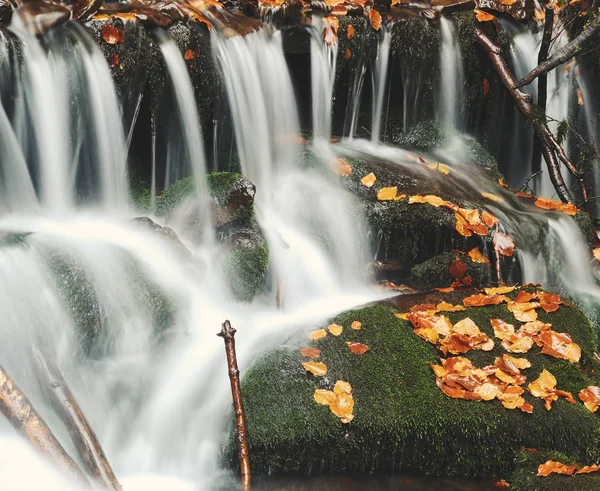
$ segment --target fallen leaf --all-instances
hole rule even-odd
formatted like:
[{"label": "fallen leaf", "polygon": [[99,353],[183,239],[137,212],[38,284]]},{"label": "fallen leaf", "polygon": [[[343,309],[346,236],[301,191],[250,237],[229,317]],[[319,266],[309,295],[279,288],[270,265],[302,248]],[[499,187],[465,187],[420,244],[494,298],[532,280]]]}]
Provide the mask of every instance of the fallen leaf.
[{"label": "fallen leaf", "polygon": [[486,198],[493,201],[498,202],[504,202],[504,199],[499,196],[492,193],[486,192],[481,192],[481,195]]},{"label": "fallen leaf", "polygon": [[346,48],[345,55],[345,57],[347,60],[350,59],[351,55],[351,53],[350,49]]},{"label": "fallen leaf", "polygon": [[329,406],[331,402],[337,399],[337,395],[333,391],[321,389],[316,389],[314,393],[314,399],[318,404]]},{"label": "fallen leaf", "polygon": [[507,235],[502,233],[496,232],[493,237],[493,245],[495,250],[500,254],[504,256],[512,256],[514,253],[515,245],[513,240]]},{"label": "fallen leaf", "polygon": [[515,286],[510,287],[508,286],[498,286],[500,287],[485,288],[484,290],[487,295],[504,294],[509,293],[515,290]]},{"label": "fallen leaf", "polygon": [[455,259],[450,265],[449,269],[449,273],[452,278],[458,279],[462,278],[465,274],[467,269],[467,265],[463,261],[459,259]]},{"label": "fallen leaf", "polygon": [[302,348],[304,349],[300,349],[300,352],[303,356],[314,359],[319,357],[321,352],[319,349],[315,348]]},{"label": "fallen leaf", "polygon": [[315,340],[323,338],[327,336],[327,332],[323,329],[319,329],[319,330],[312,331],[309,336],[309,337],[311,340]]},{"label": "fallen leaf", "polygon": [[190,49],[189,49],[185,52],[184,57],[184,59],[187,61],[189,61],[193,59],[194,57],[194,52]]},{"label": "fallen leaf", "polygon": [[480,248],[475,247],[468,252],[468,254],[472,261],[476,263],[489,264],[491,264],[489,259],[485,256],[482,253],[479,249]]},{"label": "fallen leaf", "polygon": [[426,164],[429,169],[438,171],[442,174],[447,176],[450,172],[450,168],[447,166],[443,164],[439,163],[430,163]]},{"label": "fallen leaf", "polygon": [[444,312],[454,312],[467,310],[464,306],[460,305],[453,305],[449,303],[445,302],[440,302],[442,303],[437,304],[436,309],[437,311]]},{"label": "fallen leaf", "polygon": [[596,464],[597,465],[585,466],[576,471],[575,474],[579,474],[590,473],[596,472],[600,470],[600,465]]},{"label": "fallen leaf", "polygon": [[578,466],[574,466],[576,465],[568,466],[565,464],[555,461],[549,460],[539,466],[538,469],[537,476],[545,477],[553,473],[567,475],[572,475]]},{"label": "fallen leaf", "polygon": [[335,382],[334,389],[333,388],[334,393],[338,395],[345,394],[350,394],[352,393],[352,389],[351,384],[345,381],[339,380]]},{"label": "fallen leaf", "polygon": [[501,4],[509,6],[514,4],[517,1],[515,0],[501,0]]},{"label": "fallen leaf", "polygon": [[351,24],[350,23],[347,27],[347,31],[346,36],[347,34],[347,39],[350,40],[354,38],[355,32],[354,26]]},{"label": "fallen leaf", "polygon": [[482,213],[482,221],[489,227],[491,227],[495,225],[499,220],[493,215],[485,210],[483,210]]},{"label": "fallen leaf", "polygon": [[400,319],[408,321],[409,320],[408,317],[409,313],[395,313],[394,316]]},{"label": "fallen leaf", "polygon": [[368,188],[371,188],[375,183],[377,179],[374,173],[371,173],[361,178],[361,183]]},{"label": "fallen leaf", "polygon": [[540,304],[537,302],[523,302],[525,303],[508,302],[507,309],[512,312],[515,318],[520,321],[525,323],[537,320],[537,315],[536,308],[540,307]]},{"label": "fallen leaf", "polygon": [[534,205],[540,208],[550,210],[556,210],[572,216],[577,213],[577,209],[575,205],[568,203],[564,203],[550,199],[539,197],[535,201]]},{"label": "fallen leaf", "polygon": [[110,59],[110,67],[114,68],[114,67],[118,66],[119,62],[119,55],[117,54],[113,54]]},{"label": "fallen leaf", "polygon": [[508,340],[513,334],[514,336],[515,330],[514,325],[508,323],[501,319],[494,318],[490,320],[494,333],[495,337],[504,340]]},{"label": "fallen leaf", "polygon": [[348,8],[346,6],[342,5],[336,5],[331,9],[330,14],[331,15],[339,17],[345,16],[348,12]]},{"label": "fallen leaf", "polygon": [[489,86],[490,88],[489,81],[487,78],[484,78],[483,83],[483,90],[484,96],[487,96],[489,92]]},{"label": "fallen leaf", "polygon": [[498,305],[509,300],[506,296],[502,295],[491,295],[475,294],[470,296],[463,299],[463,304],[466,306],[473,306],[477,307],[479,306],[494,305]]},{"label": "fallen leaf", "polygon": [[357,342],[346,342],[347,345],[351,352],[355,354],[360,355],[366,353],[369,349],[367,346],[361,343]]},{"label": "fallen leaf", "polygon": [[488,13],[481,10],[475,9],[474,10],[474,11],[476,15],[476,19],[480,22],[485,22],[494,20],[495,18],[494,16]]},{"label": "fallen leaf", "polygon": [[593,254],[594,258],[598,261],[600,261],[600,247],[598,247],[593,250]]},{"label": "fallen leaf", "polygon": [[445,288],[434,288],[435,291],[438,291],[444,293],[448,293],[454,291],[455,288],[453,287],[447,287]]},{"label": "fallen leaf", "polygon": [[324,376],[327,372],[327,368],[325,364],[321,362],[310,361],[302,363],[303,367],[314,375],[317,376]]},{"label": "fallen leaf", "polygon": [[516,303],[525,303],[529,302],[534,299],[537,295],[524,291],[520,291],[514,301]]},{"label": "fallen leaf", "polygon": [[343,176],[348,176],[352,171],[352,167],[346,160],[337,157],[333,157],[330,161],[330,166],[333,171],[337,174]]},{"label": "fallen leaf", "polygon": [[351,324],[351,328],[354,330],[361,330],[362,325],[361,322],[357,321],[353,321]]},{"label": "fallen leaf", "polygon": [[105,24],[102,28],[101,33],[104,41],[109,44],[114,45],[124,42],[124,34],[122,30],[110,24]]},{"label": "fallen leaf", "polygon": [[586,407],[590,412],[595,413],[600,405],[600,387],[596,386],[589,386],[578,393],[579,397]]},{"label": "fallen leaf", "polygon": [[371,7],[369,11],[369,18],[372,26],[375,30],[379,30],[381,25],[382,19],[382,18],[378,11]]},{"label": "fallen leaf", "polygon": [[330,324],[327,329],[332,335],[337,336],[341,335],[342,331],[343,331],[343,327],[337,324]]},{"label": "fallen leaf", "polygon": [[377,194],[377,196],[378,200],[382,201],[387,200],[392,200],[396,197],[397,193],[397,186],[392,186],[394,187],[385,187],[379,190]]},{"label": "fallen leaf", "polygon": [[549,313],[553,312],[559,309],[559,304],[560,306],[561,300],[560,295],[550,293],[541,291],[537,291],[537,296],[543,310]]}]

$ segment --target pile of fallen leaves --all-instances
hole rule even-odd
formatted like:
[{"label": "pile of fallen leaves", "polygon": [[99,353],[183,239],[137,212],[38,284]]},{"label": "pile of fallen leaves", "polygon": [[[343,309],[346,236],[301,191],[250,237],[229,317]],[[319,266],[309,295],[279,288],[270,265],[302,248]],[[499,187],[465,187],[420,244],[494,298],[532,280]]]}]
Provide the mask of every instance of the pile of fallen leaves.
[{"label": "pile of fallen leaves", "polygon": [[[534,292],[520,291],[513,301],[507,295],[517,287],[502,286],[495,288],[486,288],[484,292],[465,297],[462,305],[454,305],[444,302],[437,304],[421,304],[413,306],[409,312],[395,315],[399,318],[410,321],[416,335],[435,346],[446,356],[464,354],[472,350],[491,351],[494,347],[494,340],[481,330],[471,318],[467,317],[453,324],[442,312],[461,312],[467,307],[506,304],[508,309],[522,325],[515,331],[515,325],[496,318],[490,320],[495,338],[501,341],[501,346],[509,353],[527,353],[535,344],[542,349],[540,353],[577,364],[581,356],[581,349],[568,334],[554,331],[551,324],[538,321],[536,309],[540,308],[547,312],[555,312],[561,305],[568,305],[557,295],[538,290]],[[526,377],[520,371],[532,367],[527,359],[504,354],[495,360],[493,365],[477,368],[467,359],[460,356],[440,359],[441,365],[431,365],[435,375],[437,386],[450,397],[477,401],[499,399],[505,408],[513,409],[518,408],[531,414],[533,407],[522,398]],[[544,401],[546,409],[551,410],[552,402],[561,397],[571,403],[577,403],[571,393],[558,389],[555,377],[544,369],[536,380],[528,384],[527,389],[531,395]],[[579,392],[579,397],[590,411],[595,412],[600,405],[600,388],[592,386]]]},{"label": "pile of fallen leaves", "polygon": [[[354,408],[354,401],[352,393],[352,387],[349,382],[341,380],[337,380],[332,390],[322,389],[316,389],[314,393],[314,400],[318,403],[329,407],[332,413],[338,417],[342,423],[350,423],[354,418],[353,410]],[[303,357],[310,358],[310,361],[302,362],[303,368],[315,376],[320,377],[327,374],[327,367],[324,362],[314,361],[320,357],[322,351],[317,348],[312,347],[300,349],[300,353]],[[344,330],[343,326],[333,323],[325,329],[319,329],[311,332],[309,336],[310,340],[315,340],[325,338],[330,334],[333,336],[340,336]],[[359,342],[351,341],[347,341],[346,344],[351,352],[357,355],[361,355],[369,351],[369,347]],[[358,321],[353,321],[350,327],[352,330],[357,331],[362,329],[362,324]]]},{"label": "pile of fallen leaves", "polygon": [[549,460],[538,466],[537,476],[545,477],[551,474],[569,475],[573,475],[596,472],[600,470],[600,465],[582,466],[579,464],[570,465],[551,460]]}]

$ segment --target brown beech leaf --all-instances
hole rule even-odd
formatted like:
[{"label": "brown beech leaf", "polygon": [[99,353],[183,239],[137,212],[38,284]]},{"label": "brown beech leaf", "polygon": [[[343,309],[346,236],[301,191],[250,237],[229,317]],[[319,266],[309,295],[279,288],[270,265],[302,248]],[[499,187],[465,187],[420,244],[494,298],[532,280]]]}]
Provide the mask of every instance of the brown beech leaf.
[{"label": "brown beech leaf", "polygon": [[111,68],[115,68],[119,63],[119,55],[117,54],[113,54],[110,59],[110,66]]},{"label": "brown beech leaf", "polygon": [[491,264],[489,259],[485,256],[482,253],[478,247],[475,247],[468,252],[468,254],[472,261],[476,263],[489,264]]},{"label": "brown beech leaf", "polygon": [[321,362],[310,361],[302,363],[303,367],[314,375],[317,376],[324,376],[327,372],[327,368],[325,364]]},{"label": "brown beech leaf", "polygon": [[507,235],[502,233],[496,232],[493,237],[493,245],[495,250],[500,254],[504,256],[512,256],[514,253],[515,245],[513,240]]},{"label": "brown beech leaf", "polygon": [[300,349],[300,353],[304,356],[310,358],[315,359],[319,357],[321,352],[319,349],[315,348],[302,348],[304,349]]},{"label": "brown beech leaf", "polygon": [[368,346],[358,342],[346,342],[347,345],[351,352],[358,355],[361,355],[365,353],[369,350]]},{"label": "brown beech leaf", "polygon": [[337,157],[333,157],[330,161],[330,166],[333,171],[337,174],[343,176],[348,176],[352,171],[352,166],[346,160]]},{"label": "brown beech leaf", "polygon": [[124,34],[122,30],[110,24],[105,24],[102,28],[101,33],[104,41],[109,44],[115,45],[124,42]]},{"label": "brown beech leaf", "polygon": [[535,202],[534,205],[540,208],[550,210],[555,210],[560,211],[571,216],[577,214],[577,209],[575,205],[568,203],[564,203],[550,199],[538,197]]},{"label": "brown beech leaf", "polygon": [[361,183],[368,188],[371,188],[375,183],[377,179],[374,173],[371,173],[361,178]]},{"label": "brown beech leaf", "polygon": [[354,26],[351,24],[350,23],[347,27],[347,33],[346,31],[347,39],[350,40],[354,38],[355,32]]},{"label": "brown beech leaf", "polygon": [[481,216],[482,216],[482,220],[488,227],[492,227],[493,226],[499,221],[495,216],[485,210],[483,210]]},{"label": "brown beech leaf", "polygon": [[348,8],[346,6],[342,5],[336,5],[331,9],[330,14],[334,16],[341,17],[345,16],[348,12]]},{"label": "brown beech leaf", "polygon": [[514,301],[516,303],[525,303],[529,302],[534,299],[537,295],[524,291],[520,291]]},{"label": "brown beech leaf", "polygon": [[356,330],[361,330],[362,326],[361,322],[357,321],[353,321],[351,324],[351,329]]},{"label": "brown beech leaf", "polygon": [[590,412],[595,413],[600,405],[600,387],[596,386],[589,386],[578,393],[579,397],[586,407]]},{"label": "brown beech leaf", "polygon": [[560,295],[541,291],[537,291],[537,297],[540,303],[543,310],[549,313],[558,310],[560,305],[561,301]]},{"label": "brown beech leaf", "polygon": [[508,340],[515,333],[515,329],[514,325],[508,323],[501,319],[494,318],[490,320],[494,333],[495,337],[504,340]]},{"label": "brown beech leaf", "polygon": [[321,389],[316,389],[314,395],[314,399],[317,403],[328,406],[332,403],[331,402],[337,398],[337,395],[333,391]]},{"label": "brown beech leaf", "polygon": [[540,304],[537,302],[525,302],[521,303],[513,302],[508,302],[507,309],[511,311],[516,319],[522,322],[529,322],[537,320],[537,315],[536,308],[540,307]]},{"label": "brown beech leaf", "polygon": [[463,299],[463,304],[466,306],[473,306],[477,307],[479,306],[494,305],[498,305],[509,300],[506,296],[502,295],[491,295],[475,294],[470,296]]},{"label": "brown beech leaf", "polygon": [[484,290],[487,295],[504,294],[509,293],[515,290],[515,286],[509,287],[511,286],[498,286],[500,287],[485,288]]},{"label": "brown beech leaf", "polygon": [[492,21],[496,18],[494,16],[484,11],[476,9],[474,9],[474,11],[476,15],[476,19],[480,22],[483,22]]},{"label": "brown beech leaf", "polygon": [[378,191],[377,196],[378,200],[383,201],[388,200],[392,200],[396,197],[397,193],[397,186],[392,186],[394,187],[385,187],[381,189]]},{"label": "brown beech leaf", "polygon": [[319,329],[319,330],[312,331],[309,336],[309,339],[314,340],[320,339],[325,337],[327,336],[327,332],[323,329]]},{"label": "brown beech leaf", "polygon": [[189,49],[184,53],[184,58],[187,62],[195,58],[193,50]]},{"label": "brown beech leaf", "polygon": [[463,261],[459,259],[455,259],[450,265],[449,269],[449,273],[451,277],[457,280],[461,278],[465,275],[467,269],[467,265]]},{"label": "brown beech leaf", "polygon": [[453,305],[449,303],[445,302],[440,302],[442,303],[437,304],[436,309],[437,311],[442,312],[454,312],[467,310],[464,306],[460,305]]},{"label": "brown beech leaf", "polygon": [[579,474],[590,473],[596,472],[600,470],[600,465],[597,464],[589,466],[585,466],[576,471],[575,474]]},{"label": "brown beech leaf", "polygon": [[372,26],[375,30],[379,30],[381,26],[382,18],[379,12],[372,7],[371,7],[369,11],[369,18]]},{"label": "brown beech leaf", "polygon": [[577,467],[576,465],[569,466],[565,464],[555,461],[549,460],[539,466],[538,469],[537,476],[545,477],[553,473],[567,475],[572,475],[575,471]]}]

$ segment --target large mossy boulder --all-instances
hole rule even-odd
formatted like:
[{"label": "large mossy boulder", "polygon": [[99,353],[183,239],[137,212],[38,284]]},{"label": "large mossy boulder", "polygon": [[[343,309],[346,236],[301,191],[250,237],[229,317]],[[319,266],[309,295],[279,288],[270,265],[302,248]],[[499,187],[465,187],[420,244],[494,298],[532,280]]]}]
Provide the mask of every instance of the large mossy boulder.
[{"label": "large mossy boulder", "polygon": [[[448,398],[438,387],[429,363],[439,363],[441,353],[432,345],[415,335],[411,324],[395,316],[395,308],[380,305],[347,312],[332,320],[343,327],[341,335],[310,341],[307,333],[298,334],[285,345],[259,357],[241,380],[247,420],[252,467],[256,474],[299,473],[303,474],[408,472],[444,476],[507,476],[514,468],[520,450],[525,446],[543,451],[559,451],[587,462],[595,462],[600,456],[596,438],[599,428],[598,418],[579,403],[571,404],[562,399],[555,402],[548,412],[543,402],[526,392],[523,397],[534,407],[532,414],[504,408],[499,401],[478,402]],[[557,378],[557,388],[577,394],[581,389],[599,382],[593,354],[597,347],[597,335],[589,321],[578,308],[562,306],[557,312],[547,313],[539,309],[539,320],[552,323],[555,331],[569,333],[582,349],[580,364],[574,364],[542,354],[536,345],[524,356],[531,361],[533,367],[522,371],[527,378],[524,388],[546,368]],[[327,407],[316,403],[313,396],[316,389],[332,389],[337,380],[349,381],[353,389],[354,419],[345,425]],[[498,306],[472,307],[463,312],[446,313],[453,323],[469,316],[489,337],[494,338],[489,319],[499,318],[518,325],[505,303]],[[302,363],[310,360],[300,355],[299,348],[314,347],[321,350],[318,360],[327,366],[326,376],[315,377],[303,368]],[[496,338],[495,347],[491,352],[472,351],[464,355],[479,367],[488,365],[505,352]],[[346,343],[351,341],[364,343],[370,350],[361,355],[352,353]],[[235,466],[234,444],[232,436],[224,456]],[[458,292],[436,297],[458,304]],[[404,304],[399,311],[407,311],[407,295],[399,297]],[[360,331],[350,328],[354,320],[361,323]]]}]

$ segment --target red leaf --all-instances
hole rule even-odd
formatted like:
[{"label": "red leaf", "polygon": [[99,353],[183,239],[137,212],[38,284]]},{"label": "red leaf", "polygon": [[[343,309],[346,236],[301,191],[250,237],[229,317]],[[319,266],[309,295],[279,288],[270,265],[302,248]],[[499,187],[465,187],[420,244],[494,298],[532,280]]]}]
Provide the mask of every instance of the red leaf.
[{"label": "red leaf", "polygon": [[104,41],[109,44],[115,45],[124,42],[124,33],[119,29],[113,25],[105,24],[102,28],[101,33]]},{"label": "red leaf", "polygon": [[367,346],[361,343],[357,342],[347,342],[348,347],[352,353],[359,355],[366,353],[369,349]]}]

